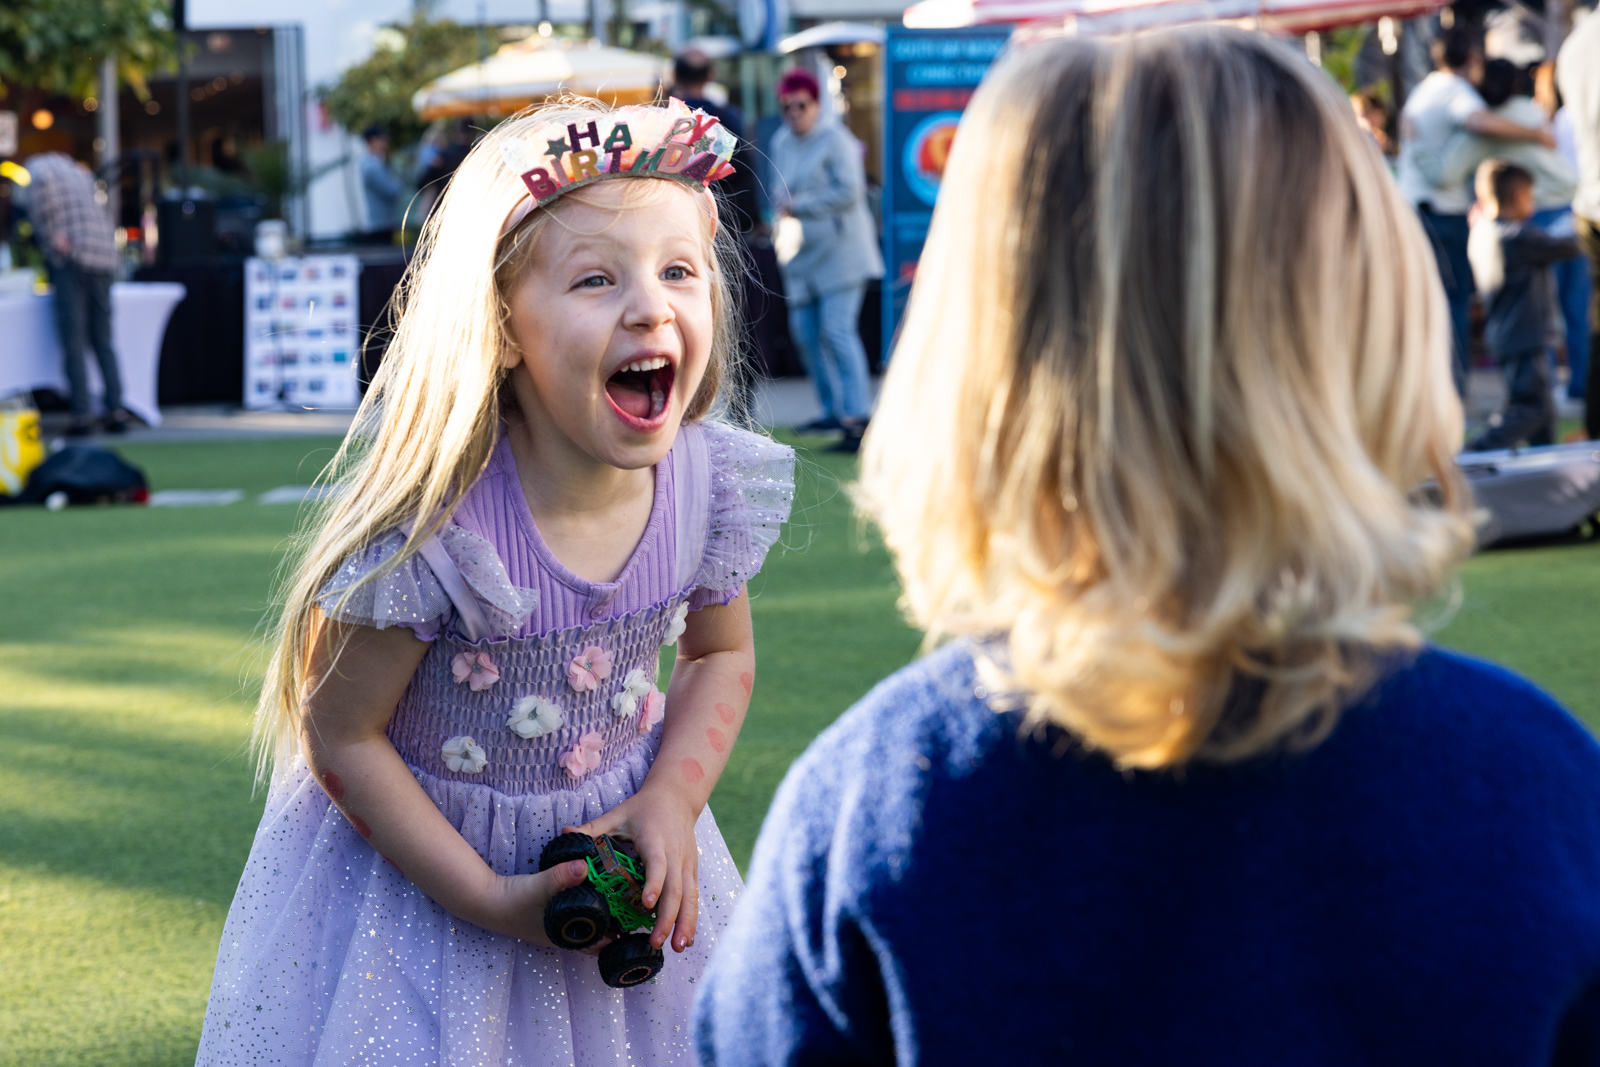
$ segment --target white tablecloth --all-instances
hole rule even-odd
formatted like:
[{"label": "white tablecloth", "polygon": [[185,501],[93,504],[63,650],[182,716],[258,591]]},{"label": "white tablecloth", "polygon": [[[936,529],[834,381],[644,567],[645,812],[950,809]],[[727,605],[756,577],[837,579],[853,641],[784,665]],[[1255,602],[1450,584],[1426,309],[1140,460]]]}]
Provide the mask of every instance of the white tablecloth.
[{"label": "white tablecloth", "polygon": [[[157,379],[161,346],[169,315],[186,294],[185,285],[169,282],[126,283],[112,285],[112,335],[122,379],[124,405],[153,426],[161,422],[157,401]],[[0,294],[0,397],[24,390],[51,388],[67,396],[69,392],[54,318],[53,297],[27,294]],[[104,393],[93,351],[86,354],[92,391],[98,398]]]}]

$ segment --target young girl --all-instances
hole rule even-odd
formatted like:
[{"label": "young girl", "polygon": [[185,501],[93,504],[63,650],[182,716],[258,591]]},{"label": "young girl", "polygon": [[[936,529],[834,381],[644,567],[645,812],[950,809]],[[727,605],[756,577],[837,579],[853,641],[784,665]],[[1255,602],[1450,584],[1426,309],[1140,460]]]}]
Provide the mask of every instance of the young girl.
[{"label": "young girl", "polygon": [[[683,1062],[690,995],[741,882],[705,803],[743,720],[755,674],[746,585],[776,537],[792,496],[792,454],[764,438],[709,421],[730,356],[732,326],[711,181],[727,173],[733,142],[712,119],[674,102],[670,108],[549,109],[502,123],[471,153],[430,222],[398,332],[342,455],[346,471],[296,567],[261,704],[258,734],[275,769],[265,814],[224,931],[198,1061],[202,1064],[538,1064]],[[654,981],[621,991],[603,984],[593,956],[553,949],[542,926],[546,902],[585,877],[576,860],[539,873],[540,850],[567,828],[630,839],[646,866],[644,902],[658,909],[650,943],[675,949]],[[654,688],[660,648],[678,645],[668,693]]]},{"label": "young girl", "polygon": [[780,788],[752,861],[750,883],[704,982],[697,1016],[703,1064],[1018,1063],[1276,1065],[1600,1063],[1600,746],[1548,696],[1506,670],[1424,645],[1407,606],[1441,588],[1471,543],[1470,503],[1452,459],[1463,431],[1449,366],[1450,321],[1426,237],[1332,79],[1279,42],[1235,31],[1192,31],[1108,41],[1060,39],[1018,47],[981,86],[957,134],[906,323],[864,451],[863,500],[893,548],[914,619],[950,644],[887,681],[818,740]]}]

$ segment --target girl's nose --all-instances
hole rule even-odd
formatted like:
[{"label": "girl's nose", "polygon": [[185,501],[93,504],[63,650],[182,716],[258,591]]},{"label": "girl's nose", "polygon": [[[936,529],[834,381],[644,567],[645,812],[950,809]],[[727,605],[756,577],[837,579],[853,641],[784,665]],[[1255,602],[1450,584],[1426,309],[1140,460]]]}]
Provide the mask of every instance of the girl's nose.
[{"label": "girl's nose", "polygon": [[624,324],[626,328],[643,332],[650,332],[672,322],[675,316],[665,288],[654,278],[633,286],[625,313]]}]

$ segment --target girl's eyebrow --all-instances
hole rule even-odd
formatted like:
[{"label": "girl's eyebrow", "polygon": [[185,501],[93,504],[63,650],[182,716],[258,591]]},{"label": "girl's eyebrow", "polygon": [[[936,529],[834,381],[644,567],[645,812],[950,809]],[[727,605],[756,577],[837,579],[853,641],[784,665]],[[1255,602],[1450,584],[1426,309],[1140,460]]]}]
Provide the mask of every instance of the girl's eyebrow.
[{"label": "girl's eyebrow", "polygon": [[613,238],[608,239],[606,235],[580,235],[562,250],[563,255],[568,256],[598,249],[607,249],[614,248],[618,242]]},{"label": "girl's eyebrow", "polygon": [[[559,260],[566,260],[598,252],[611,252],[616,250],[622,242],[604,235],[580,235],[558,253]],[[662,241],[658,250],[671,255],[681,255],[682,251],[678,246],[690,249],[703,258],[705,252],[697,235],[684,233],[669,236]]]}]

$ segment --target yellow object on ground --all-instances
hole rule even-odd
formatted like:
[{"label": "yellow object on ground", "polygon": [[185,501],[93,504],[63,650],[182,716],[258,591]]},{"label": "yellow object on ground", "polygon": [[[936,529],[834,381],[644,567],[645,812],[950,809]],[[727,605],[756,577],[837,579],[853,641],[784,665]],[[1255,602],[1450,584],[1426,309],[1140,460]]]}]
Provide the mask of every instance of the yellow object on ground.
[{"label": "yellow object on ground", "polygon": [[31,408],[19,409],[0,409],[0,492],[14,496],[22,491],[29,473],[44,460],[39,411]]}]

